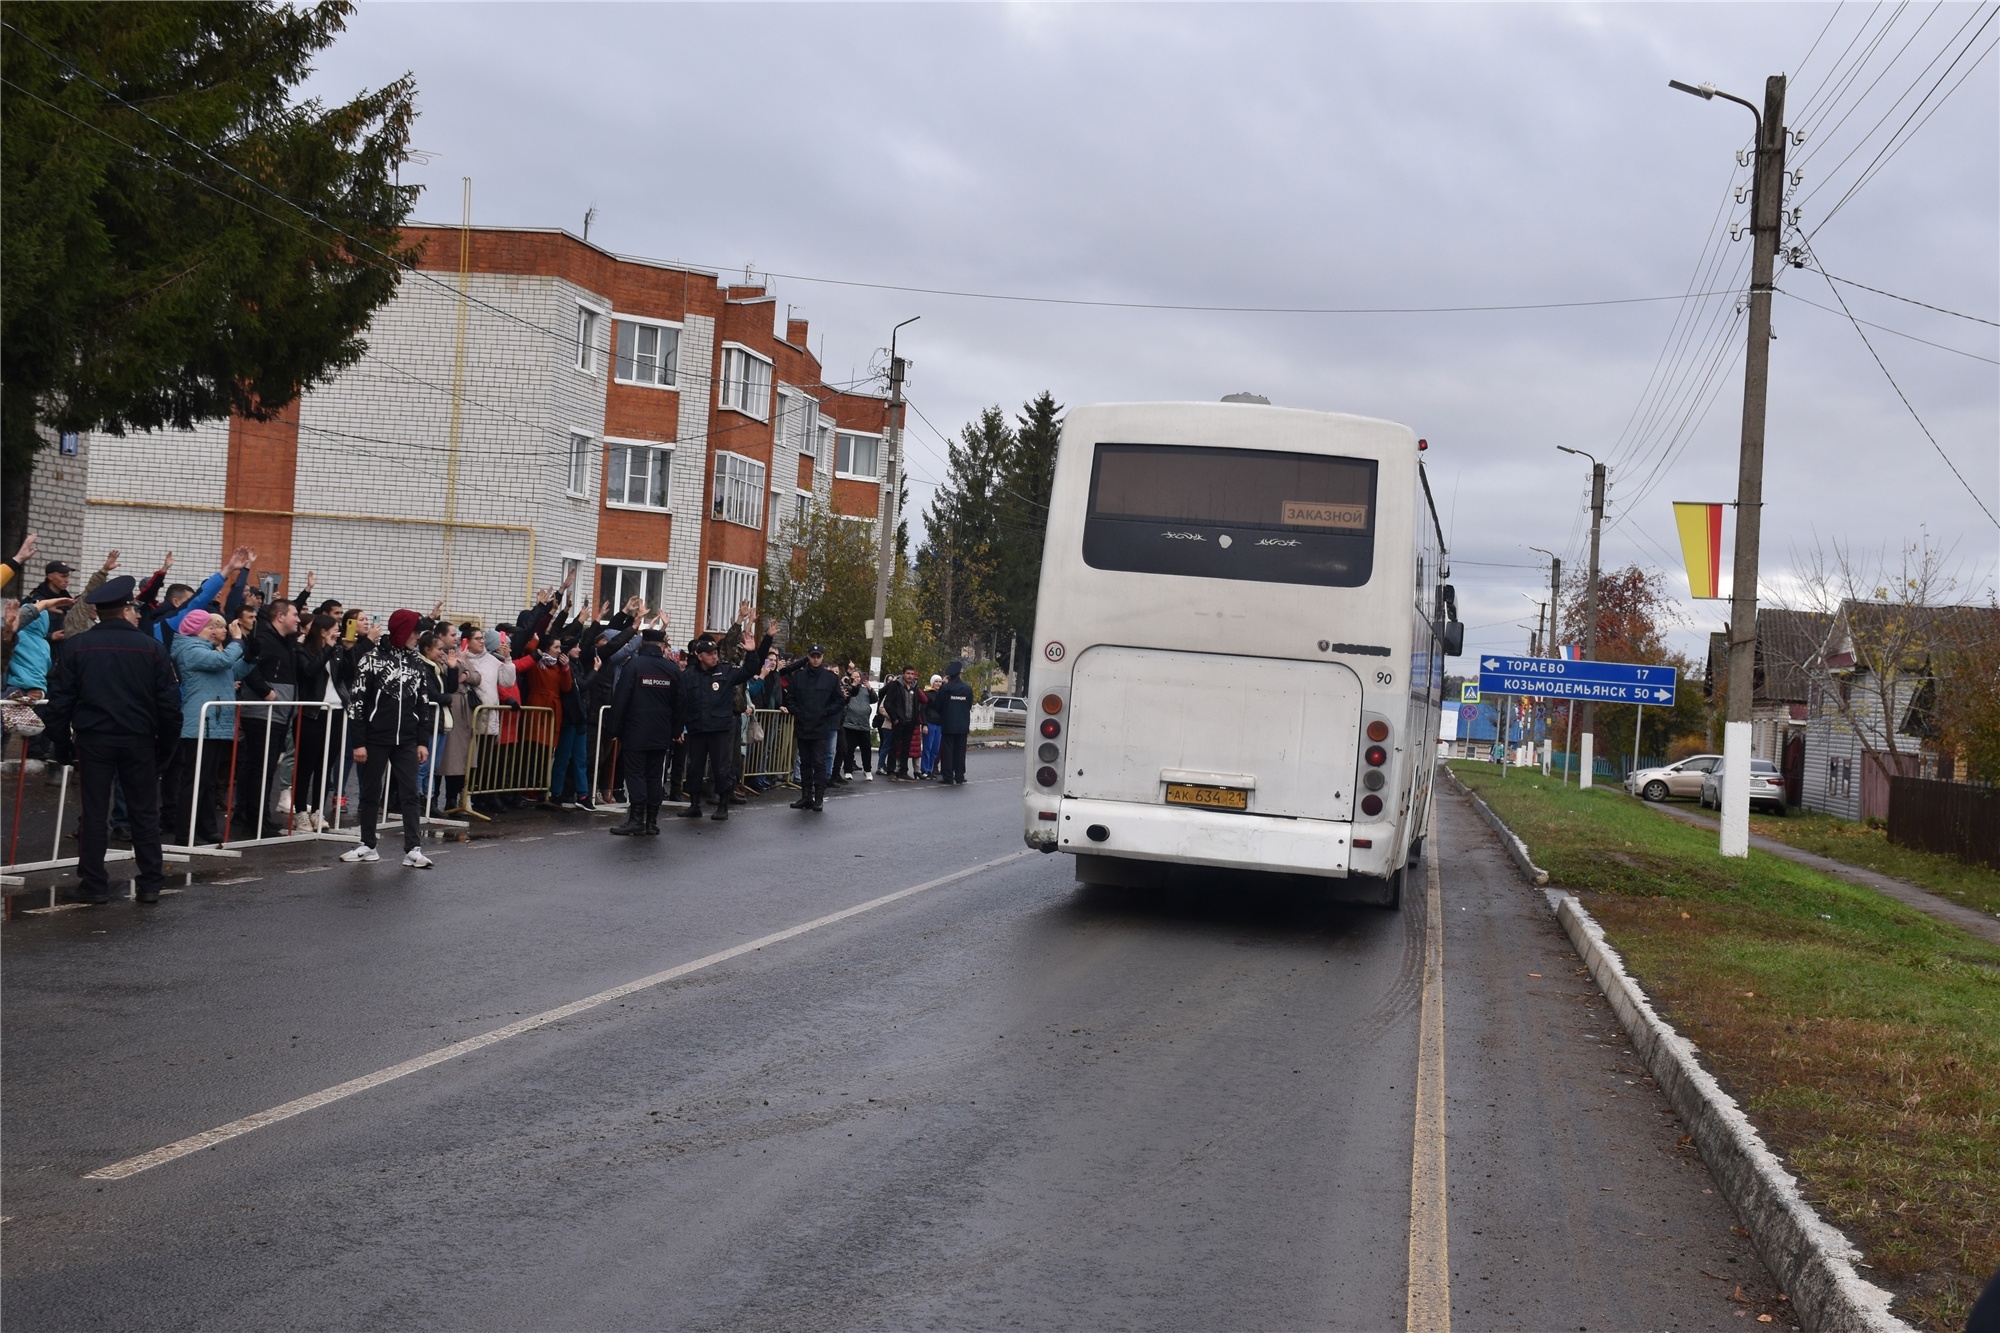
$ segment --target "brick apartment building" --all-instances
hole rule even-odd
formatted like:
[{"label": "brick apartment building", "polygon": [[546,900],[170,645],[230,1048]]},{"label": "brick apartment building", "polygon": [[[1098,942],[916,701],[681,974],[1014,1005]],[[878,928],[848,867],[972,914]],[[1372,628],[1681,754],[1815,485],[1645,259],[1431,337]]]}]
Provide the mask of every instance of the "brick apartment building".
[{"label": "brick apartment building", "polygon": [[310,568],[324,593],[376,613],[444,598],[450,616],[497,623],[574,570],[577,593],[621,603],[633,593],[668,613],[675,638],[728,625],[742,600],[756,601],[766,568],[792,555],[791,533],[811,507],[873,524],[879,516],[887,401],[880,395],[826,386],[803,319],[779,320],[772,293],[678,264],[618,256],[558,229],[415,227],[408,230],[424,257],[368,328],[366,356],[267,423],[232,418],[186,430],[67,439],[38,458],[31,515],[46,553],[90,570],[115,546],[133,570],[174,549],[177,573],[193,583],[239,543],[257,549],[257,571],[294,590]]}]

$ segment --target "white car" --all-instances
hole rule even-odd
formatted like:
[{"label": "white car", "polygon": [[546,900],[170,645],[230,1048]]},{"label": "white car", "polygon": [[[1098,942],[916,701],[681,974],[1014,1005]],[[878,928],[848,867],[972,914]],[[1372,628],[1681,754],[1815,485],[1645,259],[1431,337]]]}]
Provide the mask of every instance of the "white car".
[{"label": "white car", "polygon": [[1636,770],[1625,777],[1624,784],[1626,791],[1650,802],[1660,802],[1672,797],[1700,797],[1703,778],[1721,763],[1721,755],[1702,754],[1663,766]]},{"label": "white car", "polygon": [[[1782,817],[1788,814],[1782,776],[1778,767],[1769,760],[1753,759],[1751,763],[1749,802],[1752,809],[1765,808]],[[1702,807],[1719,809],[1724,775],[1724,765],[1720,761],[1703,780],[1699,799]]]},{"label": "white car", "polygon": [[1026,700],[1017,696],[991,696],[987,702],[993,707],[994,726],[1025,726],[1028,714]]}]

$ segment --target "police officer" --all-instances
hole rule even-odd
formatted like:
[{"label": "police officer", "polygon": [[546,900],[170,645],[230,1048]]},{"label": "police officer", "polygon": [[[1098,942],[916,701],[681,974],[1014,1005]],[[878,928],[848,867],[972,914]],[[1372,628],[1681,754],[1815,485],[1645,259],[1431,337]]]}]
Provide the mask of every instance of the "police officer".
[{"label": "police officer", "polygon": [[707,634],[693,642],[688,668],[682,673],[682,720],[687,729],[686,784],[691,803],[680,817],[700,818],[704,774],[712,772],[718,803],[712,819],[724,822],[733,787],[736,716],[734,705],[734,690],[762,673],[773,640],[767,633],[737,666],[727,665],[720,660],[720,645]]},{"label": "police officer", "polygon": [[618,676],[608,719],[610,733],[619,742],[621,771],[628,805],[625,821],[609,830],[614,836],[659,835],[658,817],[666,796],[663,765],[680,726],[681,671],[664,653],[665,629],[645,628],[636,654]]},{"label": "police officer", "polygon": [[176,744],[181,726],[181,703],[177,678],[164,645],[140,630],[132,577],[118,576],[108,580],[84,598],[98,612],[99,624],[75,638],[51,677],[48,725],[59,761],[78,763],[82,806],[78,873],[84,901],[101,904],[110,900],[105,858],[114,778],[123,789],[137,864],[136,897],[142,903],[158,903],[163,885],[159,769]]},{"label": "police officer", "polygon": [[847,696],[838,674],[825,666],[822,645],[812,644],[806,656],[780,669],[786,680],[782,706],[792,715],[797,739],[801,778],[801,796],[789,808],[822,811],[827,781],[832,742],[845,709]]}]

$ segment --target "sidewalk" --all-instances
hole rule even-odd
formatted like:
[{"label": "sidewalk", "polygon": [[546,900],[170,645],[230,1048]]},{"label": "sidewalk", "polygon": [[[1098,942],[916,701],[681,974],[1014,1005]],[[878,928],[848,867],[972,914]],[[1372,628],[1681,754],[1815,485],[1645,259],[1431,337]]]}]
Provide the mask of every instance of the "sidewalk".
[{"label": "sidewalk", "polygon": [[[1749,842],[1759,850],[1797,863],[1852,884],[1873,889],[1944,922],[1964,930],[1989,943],[2000,944],[2000,918],[1991,918],[1976,910],[1951,901],[1915,884],[1795,848],[1764,836],[1752,834]],[[1676,819],[1705,828],[1719,829],[1719,821],[1709,815],[1649,801],[1646,808]]]}]

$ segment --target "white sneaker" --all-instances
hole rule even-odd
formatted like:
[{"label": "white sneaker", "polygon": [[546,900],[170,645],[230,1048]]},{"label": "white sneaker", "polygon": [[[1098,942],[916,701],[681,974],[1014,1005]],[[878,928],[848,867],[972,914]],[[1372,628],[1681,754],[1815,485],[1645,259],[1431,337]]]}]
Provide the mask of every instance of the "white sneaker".
[{"label": "white sneaker", "polygon": [[402,860],[402,865],[407,868],[429,869],[434,867],[434,862],[419,849],[411,849]]},{"label": "white sneaker", "polygon": [[348,863],[370,863],[379,861],[380,857],[376,849],[362,842],[340,856],[339,860]]},{"label": "white sneaker", "polygon": [[289,816],[292,811],[292,792],[290,788],[285,788],[279,792],[274,803],[273,809],[280,815]]},{"label": "white sneaker", "polygon": [[872,771],[864,770],[863,776],[863,780],[867,782],[872,782],[874,779],[874,775]]}]

